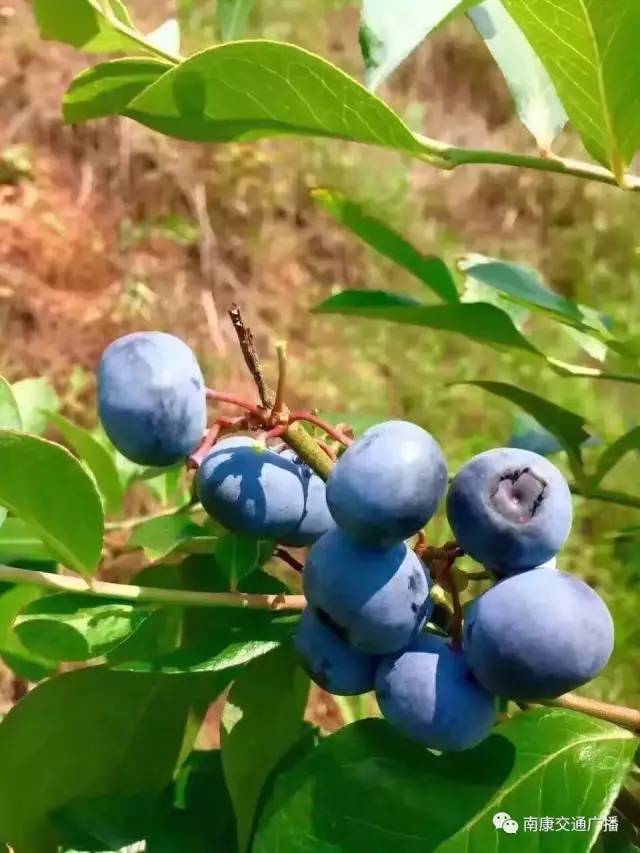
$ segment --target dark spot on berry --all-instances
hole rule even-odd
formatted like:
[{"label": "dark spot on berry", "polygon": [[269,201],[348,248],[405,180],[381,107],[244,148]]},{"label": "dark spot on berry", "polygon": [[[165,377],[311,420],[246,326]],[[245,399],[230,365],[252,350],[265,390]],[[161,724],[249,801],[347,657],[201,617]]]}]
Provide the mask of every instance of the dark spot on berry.
[{"label": "dark spot on berry", "polygon": [[421,590],[422,586],[422,579],[419,570],[414,570],[410,575],[408,579],[408,587],[409,591],[415,594]]}]

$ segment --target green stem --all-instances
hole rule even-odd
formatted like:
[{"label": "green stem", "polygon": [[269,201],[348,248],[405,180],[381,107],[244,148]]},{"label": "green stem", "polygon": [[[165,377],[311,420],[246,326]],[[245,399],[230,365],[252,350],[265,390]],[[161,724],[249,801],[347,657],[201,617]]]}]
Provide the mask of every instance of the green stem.
[{"label": "green stem", "polygon": [[249,593],[208,593],[185,590],[174,590],[106,582],[93,580],[87,581],[78,577],[23,569],[0,564],[0,581],[37,586],[56,592],[76,593],[102,598],[116,598],[130,601],[178,606],[205,607],[225,607],[279,611],[286,610],[297,611],[305,609],[306,601],[303,595],[268,595]]},{"label": "green stem", "polygon": [[636,509],[640,509],[640,497],[630,495],[623,493],[595,488],[590,488],[587,486],[582,486],[574,482],[569,485],[572,493],[590,499],[630,507]]},{"label": "green stem", "polygon": [[[459,148],[435,139],[419,136],[419,140],[425,147],[424,159],[436,167],[444,169],[454,169],[463,165],[495,165],[508,166],[532,170],[563,174],[615,186],[621,186],[619,182],[611,171],[599,165],[587,163],[569,158],[536,156],[506,151],[487,149]],[[640,191],[640,176],[625,173],[622,183],[625,189]]]},{"label": "green stem", "polygon": [[163,60],[168,62],[173,65],[177,65],[181,63],[182,59],[180,55],[172,54],[149,42],[144,35],[137,30],[130,27],[113,14],[106,3],[102,3],[102,12],[110,27],[141,47],[146,53],[150,53]]},{"label": "green stem", "polygon": [[283,437],[286,443],[326,482],[334,463],[322,448],[300,423],[294,422],[287,427]]}]

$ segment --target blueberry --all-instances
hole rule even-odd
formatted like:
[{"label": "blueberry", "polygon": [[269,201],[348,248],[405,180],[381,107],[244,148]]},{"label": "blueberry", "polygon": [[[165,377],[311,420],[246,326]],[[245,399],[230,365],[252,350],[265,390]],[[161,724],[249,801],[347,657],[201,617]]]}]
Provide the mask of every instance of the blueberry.
[{"label": "blueberry", "polygon": [[303,486],[305,503],[303,515],[299,524],[295,530],[281,539],[281,544],[296,547],[302,547],[314,544],[324,533],[335,527],[335,523],[328,509],[325,483],[292,449],[286,449],[279,454],[283,457],[291,461],[297,466]]},{"label": "blueberry", "polygon": [[434,514],[446,488],[447,476],[445,461],[440,447],[431,435],[415,424],[402,421],[389,421],[370,428],[344,453],[330,474],[327,484],[327,498],[330,510],[337,524],[357,539],[368,545],[384,547],[398,543],[419,531]]},{"label": "blueberry", "polygon": [[310,551],[303,575],[304,591],[310,605],[324,611],[344,633],[350,644],[362,651],[373,654],[391,653],[407,645],[420,629],[432,611],[434,605],[429,597],[431,582],[424,565],[403,542],[387,550],[365,548],[339,529],[334,529],[320,538]]},{"label": "blueberry", "polygon": [[605,604],[596,592],[578,578],[554,569],[528,572],[506,579],[477,599],[467,611],[463,636],[463,646],[471,669],[480,683],[488,690],[502,696],[526,701],[556,697],[589,681],[597,675],[607,663],[613,648],[614,635],[611,617]]},{"label": "blueberry", "polygon": [[243,443],[240,437],[234,437],[217,444],[200,466],[196,479],[198,495],[207,513],[233,532],[255,537],[279,540],[293,534],[297,529],[303,516],[305,507],[305,494],[297,466],[289,460],[247,438]]},{"label": "blueberry", "polygon": [[545,458],[529,451],[510,448],[498,448],[481,453],[470,460],[453,479],[447,498],[447,513],[450,525],[461,548],[475,560],[503,574],[514,574],[540,565],[554,557],[569,535],[572,518],[571,494],[562,473]]},{"label": "blueberry", "polygon": [[296,629],[295,644],[302,666],[314,682],[327,691],[336,695],[357,695],[372,691],[374,687],[374,680],[379,658],[362,652],[350,646],[326,615],[308,608],[304,612]]},{"label": "blueberry", "polygon": [[205,383],[192,350],[178,338],[162,332],[141,332],[127,335],[114,341],[103,354],[98,372],[98,404],[100,419],[110,440],[125,457],[139,464],[158,466],[169,466],[188,456],[199,444],[206,426]]},{"label": "blueberry", "polygon": [[383,658],[376,676],[376,693],[382,713],[389,722],[409,736],[434,749],[449,751],[471,748],[487,737],[495,721],[495,699],[477,683],[469,671],[463,655],[452,650],[442,638],[425,634],[416,638],[409,647],[392,656]]}]

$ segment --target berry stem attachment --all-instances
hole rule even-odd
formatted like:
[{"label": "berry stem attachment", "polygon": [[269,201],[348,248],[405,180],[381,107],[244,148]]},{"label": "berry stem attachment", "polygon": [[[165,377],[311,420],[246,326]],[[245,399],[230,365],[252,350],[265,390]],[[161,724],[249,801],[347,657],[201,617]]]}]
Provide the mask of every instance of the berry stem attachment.
[{"label": "berry stem attachment", "polygon": [[323,430],[326,434],[346,447],[348,447],[354,442],[351,438],[313,413],[305,411],[296,411],[290,413],[289,422],[304,421],[314,425]]}]

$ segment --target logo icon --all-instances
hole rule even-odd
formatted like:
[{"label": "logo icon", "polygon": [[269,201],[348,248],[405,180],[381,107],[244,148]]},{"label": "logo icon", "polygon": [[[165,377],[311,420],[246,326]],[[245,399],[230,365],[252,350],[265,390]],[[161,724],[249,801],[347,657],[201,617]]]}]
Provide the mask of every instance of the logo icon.
[{"label": "logo icon", "polygon": [[515,834],[518,832],[519,826],[518,822],[512,818],[507,812],[498,812],[493,817],[493,825],[497,830],[501,830],[507,834]]}]

